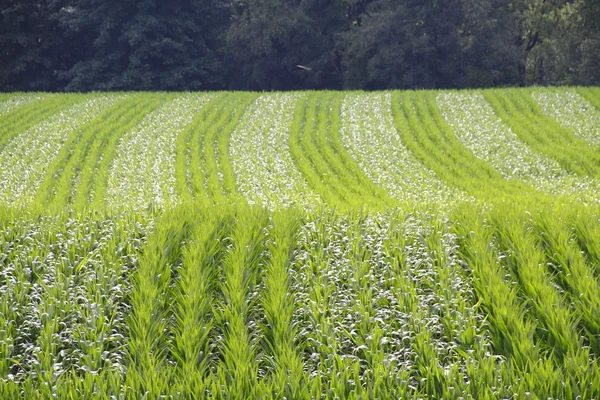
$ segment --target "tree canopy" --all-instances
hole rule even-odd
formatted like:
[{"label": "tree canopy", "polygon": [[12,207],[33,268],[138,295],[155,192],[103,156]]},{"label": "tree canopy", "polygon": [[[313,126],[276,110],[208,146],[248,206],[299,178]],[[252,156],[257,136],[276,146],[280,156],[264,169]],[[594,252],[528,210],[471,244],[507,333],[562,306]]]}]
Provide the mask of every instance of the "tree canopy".
[{"label": "tree canopy", "polygon": [[599,85],[600,78],[600,0],[357,0],[106,0],[4,0],[0,9],[0,91],[50,90],[55,91],[125,90],[249,90],[447,88],[572,84]]}]

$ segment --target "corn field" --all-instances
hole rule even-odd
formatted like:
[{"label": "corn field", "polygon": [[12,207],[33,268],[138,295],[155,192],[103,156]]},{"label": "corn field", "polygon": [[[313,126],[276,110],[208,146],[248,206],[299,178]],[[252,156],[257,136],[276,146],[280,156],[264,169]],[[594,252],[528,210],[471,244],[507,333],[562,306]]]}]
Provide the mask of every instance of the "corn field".
[{"label": "corn field", "polygon": [[600,399],[600,88],[552,88],[400,92],[178,93],[0,94],[0,399]]}]

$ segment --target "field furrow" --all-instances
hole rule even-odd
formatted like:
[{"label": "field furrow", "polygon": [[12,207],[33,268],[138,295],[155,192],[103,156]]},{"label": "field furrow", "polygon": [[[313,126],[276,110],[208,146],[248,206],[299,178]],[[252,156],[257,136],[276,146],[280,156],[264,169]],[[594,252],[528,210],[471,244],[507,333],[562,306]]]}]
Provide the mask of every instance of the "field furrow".
[{"label": "field furrow", "polygon": [[288,142],[296,104],[304,95],[293,93],[287,94],[265,94],[256,99],[247,110],[231,135],[230,152],[229,156],[235,174],[238,191],[245,197],[250,204],[259,204],[271,209],[296,205],[306,208],[317,203],[317,195],[312,191],[295,164],[290,153]]},{"label": "field furrow", "polygon": [[177,136],[191,123],[195,114],[211,99],[210,95],[187,94],[173,99],[158,110],[146,116],[135,129],[127,133],[120,141],[116,150],[116,157],[112,164],[107,184],[106,197],[107,204],[110,208],[117,209],[129,206],[132,210],[143,210],[162,207],[179,202],[176,190],[175,165]]},{"label": "field furrow", "polygon": [[580,177],[563,169],[557,161],[543,154],[535,152],[514,133],[494,112],[481,93],[471,91],[469,92],[454,92],[437,94],[436,100],[446,121],[463,145],[479,159],[494,167],[506,179],[514,179],[522,181],[538,190],[556,195],[576,195],[584,201],[599,202],[598,194],[600,187],[598,182],[588,178]]},{"label": "field furrow", "polygon": [[115,96],[93,96],[45,120],[16,137],[7,144],[0,155],[0,181],[2,185],[0,189],[0,200],[6,204],[23,206],[32,202],[49,166],[60,151],[61,147],[68,139],[69,135],[86,124],[92,121],[104,111],[111,107],[119,98]]},{"label": "field furrow", "polygon": [[562,126],[572,131],[576,137],[582,139],[593,146],[600,147],[600,110],[597,109],[573,89],[538,89],[531,92],[531,95],[543,112],[547,115],[553,118]]}]

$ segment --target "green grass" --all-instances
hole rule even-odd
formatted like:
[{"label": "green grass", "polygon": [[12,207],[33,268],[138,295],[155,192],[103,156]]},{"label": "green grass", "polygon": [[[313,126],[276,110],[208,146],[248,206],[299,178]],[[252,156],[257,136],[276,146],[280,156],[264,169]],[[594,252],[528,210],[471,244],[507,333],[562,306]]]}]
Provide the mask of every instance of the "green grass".
[{"label": "green grass", "polygon": [[[259,399],[393,399],[600,398],[600,162],[590,143],[584,143],[571,120],[567,126],[543,113],[528,89],[480,90],[466,100],[448,95],[442,108],[439,96],[456,92],[408,91],[381,92],[232,93],[0,94],[0,198],[14,199],[0,205],[0,399],[62,398],[69,399]],[[468,142],[475,129],[460,129],[479,108],[488,113],[478,121],[492,121],[515,150],[505,164],[492,154],[500,143],[487,140],[494,131]],[[599,111],[598,88],[569,88],[578,94],[578,110]],[[49,124],[101,96],[116,96],[71,119],[79,125]],[[57,143],[38,143],[34,138],[49,137],[52,129],[62,133]],[[31,143],[40,159],[29,161],[26,143]],[[447,111],[463,106],[457,118],[447,121]],[[117,178],[122,177],[140,193],[128,192]],[[172,104],[182,104],[182,118]],[[157,159],[140,159],[152,153]]]}]

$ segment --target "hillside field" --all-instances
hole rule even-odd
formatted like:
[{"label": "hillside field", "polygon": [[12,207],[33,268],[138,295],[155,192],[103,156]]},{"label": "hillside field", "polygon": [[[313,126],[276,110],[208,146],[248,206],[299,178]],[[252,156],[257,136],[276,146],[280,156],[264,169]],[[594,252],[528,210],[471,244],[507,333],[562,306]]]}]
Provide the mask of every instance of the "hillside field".
[{"label": "hillside field", "polygon": [[196,398],[243,399],[600,399],[600,88],[566,87],[453,91],[331,92],[90,93],[86,94],[0,93],[0,399],[191,399]]}]

